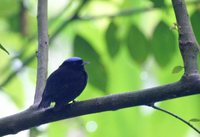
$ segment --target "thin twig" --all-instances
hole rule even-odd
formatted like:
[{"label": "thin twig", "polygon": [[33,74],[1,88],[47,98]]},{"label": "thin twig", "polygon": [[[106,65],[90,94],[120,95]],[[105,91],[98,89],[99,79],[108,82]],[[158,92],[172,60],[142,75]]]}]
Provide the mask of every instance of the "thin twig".
[{"label": "thin twig", "polygon": [[126,9],[119,11],[120,12],[110,14],[106,14],[95,16],[87,15],[89,16],[80,16],[79,15],[78,20],[88,21],[86,20],[95,20],[105,18],[110,18],[119,17],[124,16],[122,17],[127,16],[129,16],[134,14],[147,12],[155,9],[155,7],[151,6],[150,7],[138,8],[134,8]]},{"label": "thin twig", "polygon": [[170,115],[171,116],[181,121],[185,124],[187,125],[196,131],[196,132],[200,134],[200,130],[199,130],[187,121],[175,114],[173,114],[173,113],[166,110],[158,107],[153,104],[154,105],[147,105],[155,109]]},{"label": "thin twig", "polygon": [[[170,5],[162,6],[164,7],[159,7],[159,8],[154,6],[143,7],[137,8],[133,7],[135,8],[131,8],[123,9],[118,12],[109,14],[97,15],[95,16],[94,14],[93,16],[91,15],[80,16],[76,19],[86,21],[91,20],[95,20],[105,18],[110,18],[121,17],[130,16],[135,14],[147,12],[155,10],[160,8],[162,10],[165,9],[172,8],[172,7],[171,3]],[[195,1],[188,1],[187,3],[188,5],[192,5],[199,4],[200,2],[199,0]]]}]

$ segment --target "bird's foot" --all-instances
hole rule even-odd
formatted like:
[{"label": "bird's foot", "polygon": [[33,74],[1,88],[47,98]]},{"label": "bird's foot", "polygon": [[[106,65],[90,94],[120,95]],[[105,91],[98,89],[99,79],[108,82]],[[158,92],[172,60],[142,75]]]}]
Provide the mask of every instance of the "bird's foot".
[{"label": "bird's foot", "polygon": [[74,100],[73,99],[72,104],[74,104],[79,101]]},{"label": "bird's foot", "polygon": [[65,106],[60,104],[56,104],[53,109],[54,111],[58,111],[62,110]]}]

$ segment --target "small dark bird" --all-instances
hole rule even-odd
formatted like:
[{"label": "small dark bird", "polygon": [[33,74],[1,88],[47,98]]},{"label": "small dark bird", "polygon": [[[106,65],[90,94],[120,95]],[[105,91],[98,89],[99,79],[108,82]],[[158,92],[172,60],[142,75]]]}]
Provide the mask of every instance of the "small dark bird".
[{"label": "small dark bird", "polygon": [[81,58],[77,57],[73,57],[64,61],[59,67],[59,68],[50,75],[47,80],[45,89],[44,90],[42,97],[42,99],[38,107],[39,108],[45,108],[50,106],[51,102],[55,102],[55,108],[58,109],[62,108],[65,105],[71,101],[74,101],[75,98],[81,94],[85,87],[87,83],[87,74],[84,68],[84,65],[88,63],[86,62],[84,62]]}]

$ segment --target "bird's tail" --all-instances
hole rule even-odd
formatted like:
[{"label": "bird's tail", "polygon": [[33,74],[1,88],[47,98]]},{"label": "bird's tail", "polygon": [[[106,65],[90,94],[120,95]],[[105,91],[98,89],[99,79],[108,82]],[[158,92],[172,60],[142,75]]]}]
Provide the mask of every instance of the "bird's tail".
[{"label": "bird's tail", "polygon": [[39,105],[38,106],[39,110],[41,108],[46,108],[50,106],[51,102],[47,100],[42,99]]}]

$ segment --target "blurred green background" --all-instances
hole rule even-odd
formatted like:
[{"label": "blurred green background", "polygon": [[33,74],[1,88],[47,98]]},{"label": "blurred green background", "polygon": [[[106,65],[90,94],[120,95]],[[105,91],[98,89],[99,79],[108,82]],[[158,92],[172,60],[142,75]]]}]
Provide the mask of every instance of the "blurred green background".
[{"label": "blurred green background", "polygon": [[[183,70],[172,73],[175,67],[184,65],[178,48],[176,21],[170,0],[89,0],[84,3],[78,14],[78,18],[70,20],[82,3],[82,0],[49,0],[49,36],[50,40],[49,55],[49,74],[55,70],[65,59],[74,56],[79,56],[90,63],[86,68],[89,75],[89,83],[83,93],[76,100],[83,100],[106,95],[142,89],[165,84],[179,80],[183,74]],[[34,94],[36,79],[36,72],[37,64],[36,60],[37,42],[37,0],[0,0],[0,43],[10,54],[0,50],[0,101],[0,117],[10,115],[23,110],[28,107],[33,103]],[[144,106],[139,107],[130,108],[109,112],[104,112],[56,122],[31,129],[30,131],[24,131],[12,136],[27,137],[103,137],[199,137],[197,133],[181,122],[167,115]],[[200,113],[199,102],[200,96],[196,95],[157,103],[157,105],[170,111],[178,115],[187,120],[195,118],[200,118]],[[200,1],[195,1],[187,0],[187,7],[197,39],[200,43]],[[200,122],[194,122],[193,124],[200,129]]]}]

